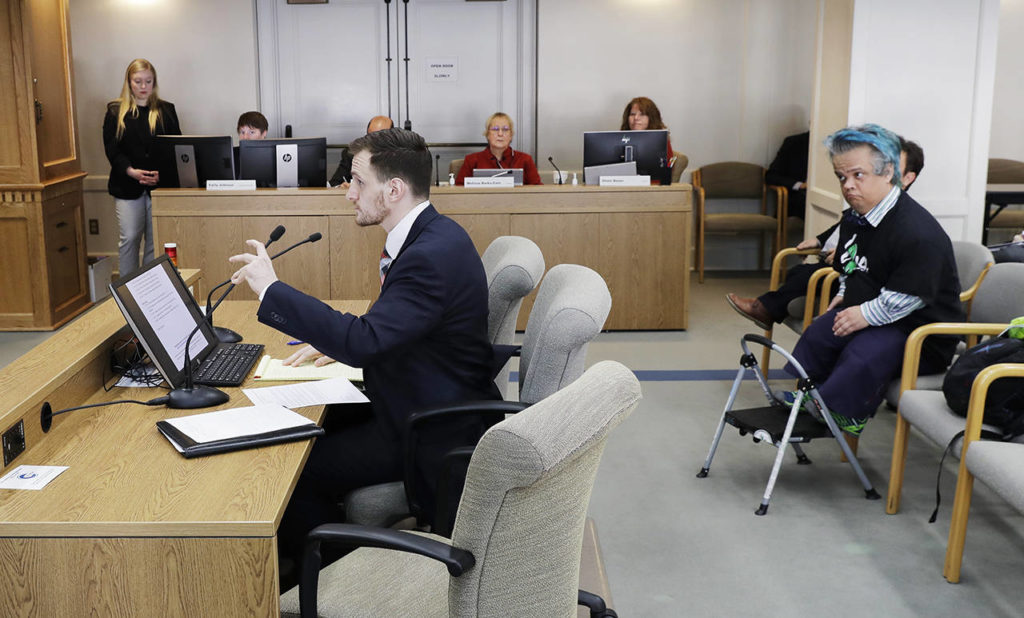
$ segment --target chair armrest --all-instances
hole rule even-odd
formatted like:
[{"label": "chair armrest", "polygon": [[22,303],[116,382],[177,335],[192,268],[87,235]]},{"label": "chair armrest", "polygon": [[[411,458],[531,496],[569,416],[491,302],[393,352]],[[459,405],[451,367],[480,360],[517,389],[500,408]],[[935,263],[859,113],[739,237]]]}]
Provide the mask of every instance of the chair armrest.
[{"label": "chair armrest", "polygon": [[770,184],[766,184],[765,187],[766,191],[772,191],[776,194],[777,216],[781,222],[788,216],[788,197],[789,189],[783,186]]},{"label": "chair armrest", "polygon": [[814,255],[818,253],[819,249],[807,249],[785,248],[778,252],[775,256],[772,263],[771,277],[769,289],[775,292],[784,279],[783,276],[785,263],[785,259],[791,256],[806,255]]},{"label": "chair armrest", "polygon": [[961,292],[960,297],[960,302],[966,302],[971,301],[979,288],[983,280],[986,276],[992,264],[988,263],[984,268],[970,288]]},{"label": "chair armrest", "polygon": [[322,544],[356,547],[370,547],[395,550],[416,554],[436,560],[445,564],[450,574],[455,577],[460,576],[475,565],[475,558],[471,553],[434,539],[397,530],[347,524],[326,524],[316,528],[307,535],[303,558],[299,595],[301,617],[316,617],[318,583],[321,560],[320,548]]},{"label": "chair armrest", "polygon": [[1012,377],[1024,377],[1024,363],[1001,363],[986,367],[976,377],[972,384],[963,440],[961,461],[965,461],[968,443],[980,439],[981,430],[987,393],[992,383],[998,379]]},{"label": "chair armrest", "polygon": [[915,389],[919,369],[921,348],[925,339],[929,336],[939,334],[962,335],[997,335],[1005,330],[1009,325],[1000,323],[945,323],[939,322],[921,326],[914,330],[909,336],[905,345],[904,357],[900,388],[900,396],[907,390]]},{"label": "chair armrest", "polygon": [[498,400],[480,400],[467,402],[425,410],[414,413],[408,417],[403,438],[403,445],[405,457],[403,471],[407,499],[411,513],[423,522],[421,506],[416,499],[416,457],[418,445],[418,432],[426,425],[435,421],[475,416],[480,417],[494,416],[500,414],[514,414],[528,407],[526,403]]}]

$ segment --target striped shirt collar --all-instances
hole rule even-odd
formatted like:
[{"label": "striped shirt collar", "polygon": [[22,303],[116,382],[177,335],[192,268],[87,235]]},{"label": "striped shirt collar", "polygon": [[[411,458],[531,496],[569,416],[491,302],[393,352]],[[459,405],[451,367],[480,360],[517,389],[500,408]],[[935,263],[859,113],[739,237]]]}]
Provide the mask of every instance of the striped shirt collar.
[{"label": "striped shirt collar", "polygon": [[901,192],[899,187],[893,186],[889,193],[874,207],[867,214],[862,216],[851,209],[851,214],[857,218],[862,218],[873,227],[877,227],[882,220],[894,206]]}]

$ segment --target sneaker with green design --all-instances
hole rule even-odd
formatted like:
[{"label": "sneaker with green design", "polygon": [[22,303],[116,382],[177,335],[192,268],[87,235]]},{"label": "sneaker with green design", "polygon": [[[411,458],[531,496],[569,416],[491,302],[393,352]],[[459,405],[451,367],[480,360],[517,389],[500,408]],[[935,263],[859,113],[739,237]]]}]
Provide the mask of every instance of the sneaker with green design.
[{"label": "sneaker with green design", "polygon": [[854,420],[846,417],[831,410],[829,410],[830,415],[837,425],[842,431],[855,437],[859,437],[866,424],[866,420]]}]

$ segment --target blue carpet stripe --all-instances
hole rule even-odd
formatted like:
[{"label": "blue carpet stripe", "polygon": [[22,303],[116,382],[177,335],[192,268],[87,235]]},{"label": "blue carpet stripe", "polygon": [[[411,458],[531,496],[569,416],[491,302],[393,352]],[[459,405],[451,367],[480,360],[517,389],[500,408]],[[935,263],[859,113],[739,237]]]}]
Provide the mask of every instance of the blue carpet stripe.
[{"label": "blue carpet stripe", "polygon": [[[634,370],[634,373],[640,381],[658,382],[673,381],[731,381],[735,379],[737,369],[697,370]],[[792,377],[781,369],[770,369],[767,376],[769,380],[787,379]],[[510,382],[518,383],[518,372],[513,371],[510,375]],[[753,380],[753,376],[748,372],[744,379]]]}]

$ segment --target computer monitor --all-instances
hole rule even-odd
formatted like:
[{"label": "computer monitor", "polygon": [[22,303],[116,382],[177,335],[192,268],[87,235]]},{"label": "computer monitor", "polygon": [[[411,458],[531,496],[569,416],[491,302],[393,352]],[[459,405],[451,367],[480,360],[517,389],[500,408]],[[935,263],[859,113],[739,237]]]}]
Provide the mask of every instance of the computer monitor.
[{"label": "computer monitor", "polygon": [[643,130],[641,131],[593,131],[584,133],[584,167],[636,161],[637,174],[649,176],[663,185],[671,184],[671,167],[667,151],[668,143],[668,130]]},{"label": "computer monitor", "polygon": [[239,143],[239,179],[255,180],[258,187],[325,187],[327,182],[326,167],[326,137],[318,138],[293,138],[250,140],[244,140]]},{"label": "computer monitor", "polygon": [[155,136],[153,142],[153,148],[157,169],[160,175],[159,187],[164,188],[191,187],[204,187],[207,180],[229,180],[234,178],[232,140],[230,136],[206,136],[185,135],[181,136]]},{"label": "computer monitor", "polygon": [[200,329],[192,338],[188,353],[194,365],[206,358],[219,343],[211,325],[205,320],[196,302],[167,255],[163,255],[147,263],[139,270],[110,284],[109,288],[126,321],[165,380],[173,387],[181,387],[186,381],[184,360],[186,340],[198,323]]}]

